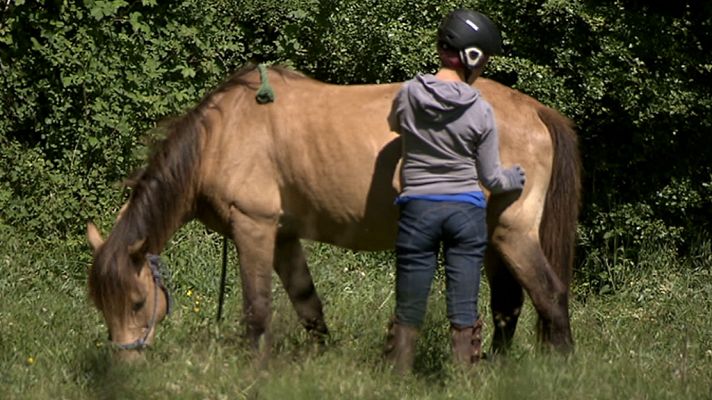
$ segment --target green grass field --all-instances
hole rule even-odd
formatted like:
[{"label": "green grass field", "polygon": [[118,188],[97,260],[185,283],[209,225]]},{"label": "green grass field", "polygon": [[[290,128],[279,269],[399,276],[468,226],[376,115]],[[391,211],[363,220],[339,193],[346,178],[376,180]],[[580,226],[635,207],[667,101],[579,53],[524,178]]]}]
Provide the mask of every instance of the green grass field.
[{"label": "green grass field", "polygon": [[[571,310],[577,352],[569,358],[538,352],[534,333],[535,313],[527,302],[510,356],[482,364],[468,374],[451,368],[442,279],[437,277],[430,300],[428,316],[419,345],[415,375],[403,379],[388,373],[380,356],[386,325],[393,307],[394,262],[390,253],[357,253],[305,242],[317,288],[322,298],[332,335],[324,349],[315,347],[301,328],[278,281],[274,279],[273,354],[267,370],[255,369],[241,341],[241,297],[233,258],[223,323],[215,324],[221,245],[220,237],[205,232],[199,224],[191,224],[176,235],[162,257],[172,272],[171,284],[176,302],[176,312],[160,326],[156,345],[147,353],[146,362],[130,365],[111,365],[103,321],[86,296],[86,272],[90,262],[90,250],[83,242],[49,242],[3,230],[0,255],[0,399],[164,398],[169,399],[312,399],[316,398],[411,399],[699,399],[712,398],[712,253],[709,241],[703,241],[694,256],[684,260],[650,255],[646,264],[617,278],[616,290],[605,295],[592,294],[583,282],[576,282]],[[483,285],[479,309],[487,322],[486,347],[491,333],[487,286]]]}]

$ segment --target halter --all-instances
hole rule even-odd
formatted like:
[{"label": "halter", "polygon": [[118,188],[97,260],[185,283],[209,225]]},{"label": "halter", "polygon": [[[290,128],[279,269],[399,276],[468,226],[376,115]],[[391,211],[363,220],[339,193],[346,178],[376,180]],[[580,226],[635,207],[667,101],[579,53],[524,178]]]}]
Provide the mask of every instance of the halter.
[{"label": "halter", "polygon": [[[163,265],[158,255],[148,254],[146,256],[152,275],[153,281],[156,287],[161,289],[166,297],[167,305],[167,315],[171,314],[173,300],[165,285],[161,270]],[[147,328],[145,335],[131,343],[123,344],[112,342],[112,346],[120,350],[141,350],[147,347],[148,336],[155,327],[156,321],[158,297],[158,290],[154,289],[154,303],[152,315]]]}]

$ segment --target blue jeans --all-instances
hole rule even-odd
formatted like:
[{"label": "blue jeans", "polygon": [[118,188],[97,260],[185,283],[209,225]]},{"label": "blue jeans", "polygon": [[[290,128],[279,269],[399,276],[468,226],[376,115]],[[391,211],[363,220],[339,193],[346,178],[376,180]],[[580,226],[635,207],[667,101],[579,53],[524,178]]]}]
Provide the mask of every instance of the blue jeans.
[{"label": "blue jeans", "polygon": [[480,272],[487,243],[486,210],[468,203],[458,202],[443,202],[424,200],[411,200],[401,205],[398,236],[396,242],[397,267],[396,274],[396,317],[400,324],[420,327],[425,315],[428,296],[437,265],[439,251],[442,243],[445,261],[447,316],[452,324],[462,327],[473,326],[477,318],[477,303],[480,281]]}]

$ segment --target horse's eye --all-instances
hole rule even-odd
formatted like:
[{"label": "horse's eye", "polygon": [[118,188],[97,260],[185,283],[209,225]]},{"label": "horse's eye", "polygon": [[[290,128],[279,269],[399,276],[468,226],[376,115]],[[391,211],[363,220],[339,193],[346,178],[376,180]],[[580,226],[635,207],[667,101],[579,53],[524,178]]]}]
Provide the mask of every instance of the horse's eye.
[{"label": "horse's eye", "polygon": [[139,301],[141,302],[137,302],[132,305],[132,310],[135,312],[137,312],[144,307],[145,303],[145,301]]}]

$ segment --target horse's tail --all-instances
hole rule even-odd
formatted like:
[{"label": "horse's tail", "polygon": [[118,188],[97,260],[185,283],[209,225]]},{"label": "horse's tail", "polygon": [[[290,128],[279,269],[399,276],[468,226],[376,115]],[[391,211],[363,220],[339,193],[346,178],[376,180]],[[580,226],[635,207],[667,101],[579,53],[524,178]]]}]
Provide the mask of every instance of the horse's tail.
[{"label": "horse's tail", "polygon": [[549,130],[553,144],[554,155],[551,178],[547,194],[539,233],[541,243],[544,253],[552,267],[568,290],[570,284],[573,269],[577,224],[581,199],[581,163],[577,138],[572,121],[550,108],[541,106],[537,113]]}]

